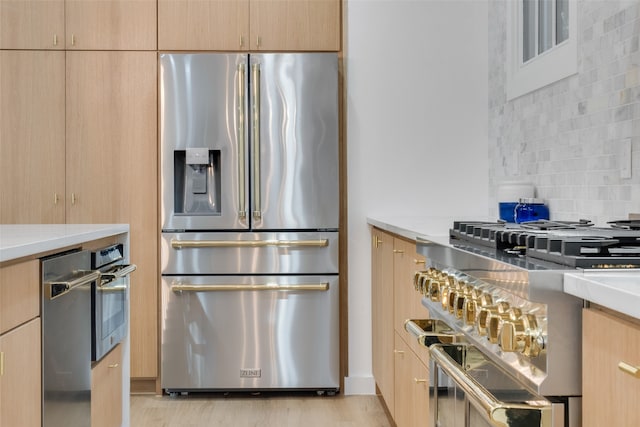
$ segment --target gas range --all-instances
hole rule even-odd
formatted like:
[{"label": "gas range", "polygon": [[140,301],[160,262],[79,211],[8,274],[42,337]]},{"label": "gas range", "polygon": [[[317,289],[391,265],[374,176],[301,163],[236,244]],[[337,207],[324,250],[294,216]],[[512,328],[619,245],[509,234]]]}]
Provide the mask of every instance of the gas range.
[{"label": "gas range", "polygon": [[594,269],[613,268],[640,268],[640,221],[611,221],[609,227],[594,227],[591,222],[585,220],[573,221],[537,221],[521,224],[455,221],[450,231],[451,243],[455,244],[476,246],[495,250],[495,257],[505,256],[526,257],[532,262],[545,261],[574,268]]}]

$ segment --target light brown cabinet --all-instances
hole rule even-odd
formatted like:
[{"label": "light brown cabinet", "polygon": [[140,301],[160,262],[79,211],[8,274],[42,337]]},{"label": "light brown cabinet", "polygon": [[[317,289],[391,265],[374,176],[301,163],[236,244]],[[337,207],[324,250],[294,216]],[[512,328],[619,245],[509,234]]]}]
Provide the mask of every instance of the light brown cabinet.
[{"label": "light brown cabinet", "polygon": [[131,373],[133,377],[156,378],[158,373],[157,362],[157,286],[158,280],[157,243],[157,58],[155,52],[105,51],[2,51],[1,76],[2,91],[0,125],[0,223],[130,223],[130,258],[139,268],[131,278]]},{"label": "light brown cabinet", "polygon": [[640,426],[640,414],[636,408],[640,398],[640,322],[623,319],[596,309],[592,308],[583,310],[583,392],[582,403],[583,411],[582,418],[584,427],[617,426]]},{"label": "light brown cabinet", "polygon": [[96,1],[74,0],[0,0],[0,49],[43,49],[156,50],[156,0],[112,0]]},{"label": "light brown cabinet", "polygon": [[92,388],[91,399],[91,427],[120,427],[123,421],[122,398],[122,357],[121,344],[113,349],[100,361],[92,368],[91,379]]},{"label": "light brown cabinet", "polygon": [[414,289],[413,278],[416,271],[424,269],[425,259],[416,252],[415,242],[394,235],[372,227],[372,309],[373,373],[378,388],[390,413],[398,427],[420,425],[428,415],[428,395],[429,391],[428,376],[428,350],[423,347],[405,331],[404,324],[407,319],[422,319],[428,317],[428,311],[421,303],[421,295]]},{"label": "light brown cabinet", "polygon": [[371,257],[372,273],[372,360],[373,374],[377,387],[385,402],[390,413],[394,417],[394,352],[393,299],[393,237],[383,231],[373,228],[371,232],[372,238],[372,253]]},{"label": "light brown cabinet", "polygon": [[21,223],[65,223],[65,111],[65,53],[57,51],[0,51],[0,140],[0,223],[8,224]]},{"label": "light brown cabinet", "polygon": [[157,85],[157,58],[154,52],[67,52],[66,118],[67,122],[67,215],[67,223],[130,223],[130,259],[139,267],[131,277],[131,377],[153,378],[157,377],[157,297],[158,270],[157,259]]},{"label": "light brown cabinet", "polygon": [[41,409],[39,403],[41,399],[41,333],[39,285],[39,262],[35,260],[0,266],[0,426],[36,427],[41,425]]},{"label": "light brown cabinet", "polygon": [[429,414],[429,369],[411,349],[400,334],[396,331],[395,338],[395,375],[394,379],[395,389],[395,413],[394,420],[397,427],[415,427],[427,425]]},{"label": "light brown cabinet", "polygon": [[0,49],[65,49],[64,30],[65,14],[63,0],[49,0],[45,1],[33,0],[0,0]]},{"label": "light brown cabinet", "polygon": [[160,50],[218,50],[241,51],[275,50],[280,51],[340,51],[340,28],[341,0],[158,0],[158,45]]}]

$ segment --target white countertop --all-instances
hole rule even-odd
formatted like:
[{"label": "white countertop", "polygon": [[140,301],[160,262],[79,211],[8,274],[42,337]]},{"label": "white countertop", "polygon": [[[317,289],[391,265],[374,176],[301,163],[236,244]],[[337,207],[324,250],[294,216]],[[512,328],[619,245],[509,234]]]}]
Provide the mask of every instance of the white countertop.
[{"label": "white countertop", "polygon": [[444,216],[433,217],[425,216],[378,216],[374,217],[367,217],[367,223],[381,229],[401,236],[414,241],[418,238],[428,239],[434,237],[448,237],[450,229],[454,221],[454,217]]},{"label": "white countertop", "polygon": [[565,273],[564,284],[564,292],[635,318],[640,319],[640,271],[635,270],[591,271]]},{"label": "white countertop", "polygon": [[129,232],[129,224],[21,224],[17,225],[0,225],[0,262],[11,260],[74,245],[93,240]]}]

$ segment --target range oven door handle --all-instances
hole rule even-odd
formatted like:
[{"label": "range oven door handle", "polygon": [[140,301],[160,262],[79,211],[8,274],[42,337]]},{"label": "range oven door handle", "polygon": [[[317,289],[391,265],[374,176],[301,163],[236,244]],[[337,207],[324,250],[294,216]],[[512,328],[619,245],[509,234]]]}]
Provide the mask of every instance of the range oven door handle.
[{"label": "range oven door handle", "polygon": [[304,284],[279,284],[275,283],[261,284],[204,284],[196,285],[184,284],[180,282],[173,282],[171,286],[171,290],[178,293],[187,292],[210,292],[233,291],[329,291],[329,282]]},{"label": "range oven door handle", "polygon": [[304,240],[258,240],[250,241],[228,240],[179,240],[171,239],[171,247],[175,249],[192,248],[247,248],[268,247],[272,246],[277,247],[324,247],[328,246],[328,239]]},{"label": "range oven door handle", "polygon": [[451,330],[443,321],[432,319],[407,319],[404,324],[404,329],[424,347],[429,347],[434,344],[444,343],[445,344],[450,344],[458,342],[462,335]]},{"label": "range oven door handle", "polygon": [[548,427],[552,426],[552,403],[545,400],[530,402],[530,404],[501,402],[471,376],[463,370],[459,366],[446,352],[441,345],[430,346],[430,357],[446,375],[465,391],[468,398],[484,411],[492,424],[498,427],[522,427],[523,413],[528,412],[533,412],[531,419],[536,419],[535,424],[526,424],[532,426]]}]

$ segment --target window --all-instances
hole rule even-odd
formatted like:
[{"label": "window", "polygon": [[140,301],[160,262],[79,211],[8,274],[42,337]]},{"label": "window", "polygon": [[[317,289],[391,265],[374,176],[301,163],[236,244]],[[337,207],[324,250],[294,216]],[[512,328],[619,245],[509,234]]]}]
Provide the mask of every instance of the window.
[{"label": "window", "polygon": [[577,73],[577,21],[576,0],[507,0],[507,96],[509,100],[535,90],[569,76]]}]

